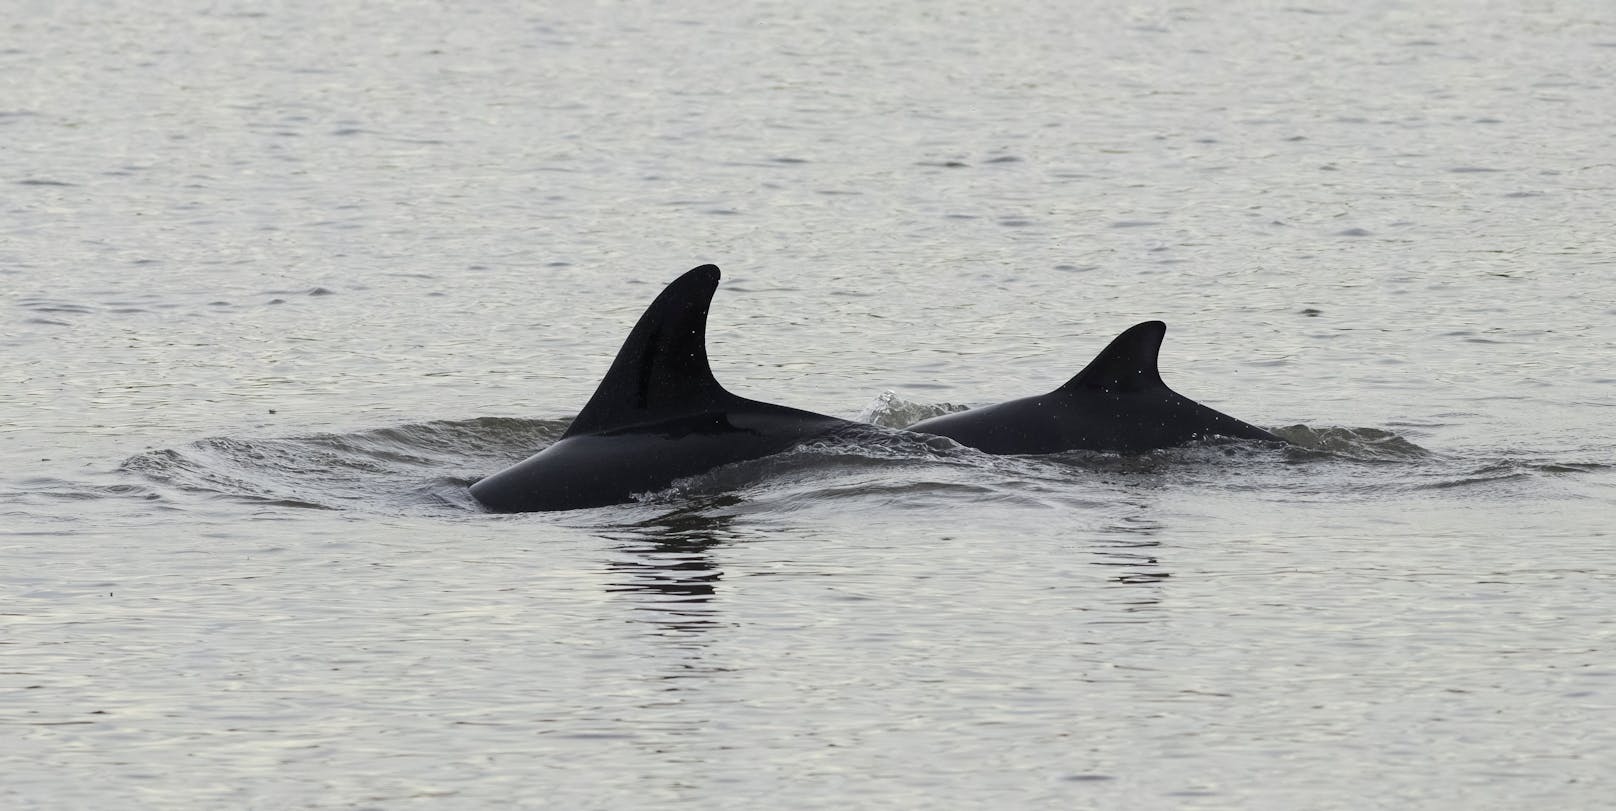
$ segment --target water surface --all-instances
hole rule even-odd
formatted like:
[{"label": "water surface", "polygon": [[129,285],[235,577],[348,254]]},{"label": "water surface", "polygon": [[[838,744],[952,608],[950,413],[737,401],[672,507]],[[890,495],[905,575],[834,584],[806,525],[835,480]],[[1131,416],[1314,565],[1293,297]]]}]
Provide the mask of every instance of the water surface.
[{"label": "water surface", "polygon": [[[1607,801],[1616,771],[1611,356],[1616,343],[1609,88],[1616,79],[1616,15],[1591,3],[1489,8],[1459,2],[1197,8],[1152,4],[649,5],[270,4],[24,3],[0,49],[0,455],[1,799],[9,808],[780,807],[1591,807]],[[1054,388],[1131,323],[1166,320],[1162,373],[1179,392],[1288,437],[1295,448],[1211,444],[1148,455],[999,458],[905,436],[815,445],[696,477],[633,505],[544,516],[482,514],[464,487],[552,441],[592,391],[631,324],[663,284],[703,261],[725,268],[709,324],[716,375],[741,395],[887,425]]]}]

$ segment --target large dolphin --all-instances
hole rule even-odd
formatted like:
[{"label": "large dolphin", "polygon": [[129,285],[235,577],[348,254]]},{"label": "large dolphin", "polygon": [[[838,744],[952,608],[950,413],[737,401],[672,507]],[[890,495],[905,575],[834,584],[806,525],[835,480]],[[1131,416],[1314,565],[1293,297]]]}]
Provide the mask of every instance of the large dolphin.
[{"label": "large dolphin", "polygon": [[945,436],[961,444],[994,454],[1044,454],[1070,450],[1087,450],[1132,454],[1181,445],[1212,437],[1283,441],[1273,434],[1185,398],[1167,387],[1158,372],[1158,357],[1166,326],[1162,321],[1150,321],[1133,326],[1117,337],[1074,378],[1050,393],[940,416],[908,426],[909,431]]},{"label": "large dolphin", "polygon": [[813,437],[853,423],[833,417],[742,398],[725,390],[712,375],[705,346],[705,328],[710,303],[720,277],[720,270],[711,264],[693,268],[668,285],[639,319],[595,393],[559,440],[522,462],[473,484],[469,491],[484,506],[499,513],[566,510],[630,502],[635,495],[664,489],[677,479],[705,472],[721,465],[775,454]]}]

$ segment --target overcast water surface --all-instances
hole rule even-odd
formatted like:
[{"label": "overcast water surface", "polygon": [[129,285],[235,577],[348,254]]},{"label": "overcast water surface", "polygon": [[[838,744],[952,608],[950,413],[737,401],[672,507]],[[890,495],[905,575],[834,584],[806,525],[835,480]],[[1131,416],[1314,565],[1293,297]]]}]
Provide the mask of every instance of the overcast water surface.
[{"label": "overcast water surface", "polygon": [[[1616,9],[1596,2],[972,3],[68,2],[19,2],[0,26],[0,804],[7,808],[1591,808],[1609,803],[1616,773],[1616,372]],[[1176,390],[1294,442],[1196,446],[1141,456],[994,457],[900,433],[824,442],[711,472],[622,507],[509,517],[480,512],[466,486],[552,442],[591,393],[637,316],[668,280],[705,261],[724,268],[708,326],[714,372],[737,394],[888,426],[1054,388],[1133,322],[1167,321],[1161,371]]]}]

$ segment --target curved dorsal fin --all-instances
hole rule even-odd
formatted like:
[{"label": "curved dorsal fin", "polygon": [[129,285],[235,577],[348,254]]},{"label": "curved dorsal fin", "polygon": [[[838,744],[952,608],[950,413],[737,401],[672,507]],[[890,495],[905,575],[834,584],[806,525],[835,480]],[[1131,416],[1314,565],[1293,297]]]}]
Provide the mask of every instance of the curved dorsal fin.
[{"label": "curved dorsal fin", "polygon": [[1061,390],[1084,389],[1097,389],[1112,392],[1136,392],[1166,387],[1160,376],[1158,368],[1158,356],[1167,325],[1160,321],[1148,321],[1136,325],[1121,333],[1082,370],[1063,386]]},{"label": "curved dorsal fin", "polygon": [[727,393],[712,375],[705,346],[705,329],[709,306],[721,274],[716,266],[709,264],[694,268],[670,283],[645,311],[629,335],[598,388],[563,436],[599,432],[698,411],[712,406]]}]

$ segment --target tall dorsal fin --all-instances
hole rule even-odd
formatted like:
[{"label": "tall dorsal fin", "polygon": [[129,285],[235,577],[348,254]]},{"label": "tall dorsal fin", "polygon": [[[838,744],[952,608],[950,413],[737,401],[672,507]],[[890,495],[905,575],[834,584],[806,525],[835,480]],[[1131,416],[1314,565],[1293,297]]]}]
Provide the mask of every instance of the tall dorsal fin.
[{"label": "tall dorsal fin", "polygon": [[1136,392],[1166,387],[1159,374],[1158,357],[1167,326],[1161,321],[1148,321],[1136,325],[1121,333],[1082,370],[1063,386],[1060,390],[1095,389],[1113,392]]},{"label": "tall dorsal fin", "polygon": [[664,417],[707,409],[727,394],[712,375],[705,345],[705,330],[710,301],[720,278],[719,267],[709,264],[694,268],[670,283],[645,311],[625,341],[600,385],[566,432],[565,436],[598,432],[652,421]]}]

